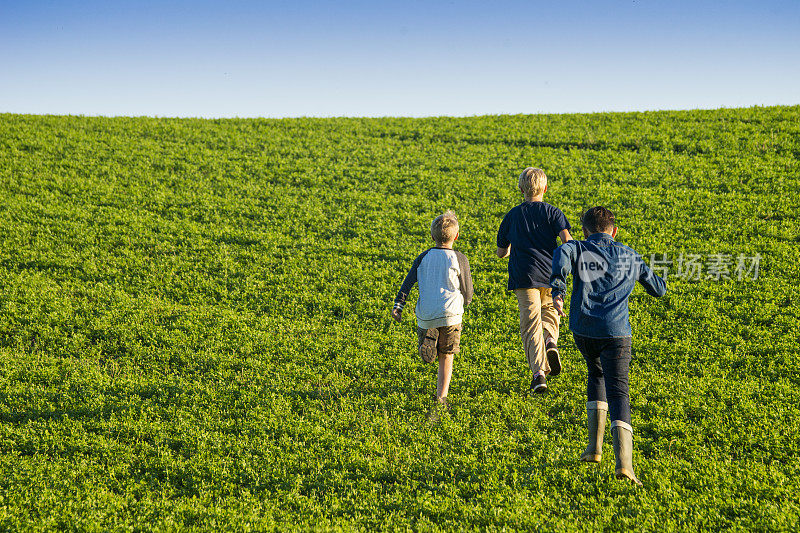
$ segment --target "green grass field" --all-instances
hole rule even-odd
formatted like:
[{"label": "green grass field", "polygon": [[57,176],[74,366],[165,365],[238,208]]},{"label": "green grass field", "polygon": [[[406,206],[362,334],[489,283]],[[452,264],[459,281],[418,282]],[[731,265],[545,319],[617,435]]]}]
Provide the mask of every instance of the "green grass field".
[{"label": "green grass field", "polygon": [[[710,111],[412,119],[203,120],[0,115],[0,530],[343,529],[506,530],[798,530],[800,524],[800,106]],[[518,336],[516,301],[506,290],[506,262],[495,257],[495,233],[502,216],[519,201],[516,176],[528,164],[546,169],[550,187],[545,200],[561,208],[576,227],[581,209],[601,203],[617,211],[619,239],[643,254],[761,256],[758,279],[683,279],[672,268],[667,297],[653,300],[638,287],[630,301],[635,344],[631,378],[635,465],[644,489],[616,481],[609,432],[602,465],[585,465],[577,460],[585,445],[585,367],[563,322],[563,370],[546,397],[526,397],[530,377]],[[465,317],[462,351],[455,360],[450,416],[432,424],[425,417],[435,386],[435,368],[416,357],[413,311],[398,326],[389,317],[391,303],[414,257],[429,245],[429,220],[450,208],[461,220],[459,248],[471,261],[477,294]]]}]

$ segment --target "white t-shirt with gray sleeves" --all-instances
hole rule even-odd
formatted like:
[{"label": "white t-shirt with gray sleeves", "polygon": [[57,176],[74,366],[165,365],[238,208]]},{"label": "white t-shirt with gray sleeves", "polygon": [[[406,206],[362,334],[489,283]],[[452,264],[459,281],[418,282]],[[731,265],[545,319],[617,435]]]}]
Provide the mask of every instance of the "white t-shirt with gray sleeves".
[{"label": "white t-shirt with gray sleeves", "polygon": [[405,279],[395,300],[394,308],[402,310],[409,294],[415,283],[419,285],[419,296],[415,310],[418,326],[425,329],[461,324],[464,309],[471,301],[474,293],[472,279],[468,260],[462,253],[451,249],[438,247],[426,250],[417,257]]}]

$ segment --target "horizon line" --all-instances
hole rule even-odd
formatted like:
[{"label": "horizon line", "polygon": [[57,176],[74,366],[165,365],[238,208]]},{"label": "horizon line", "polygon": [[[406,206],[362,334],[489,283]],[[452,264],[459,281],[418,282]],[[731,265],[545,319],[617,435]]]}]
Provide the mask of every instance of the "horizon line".
[{"label": "horizon line", "polygon": [[544,116],[619,114],[646,114],[680,112],[705,111],[740,110],[761,108],[800,107],[800,102],[792,104],[756,104],[744,106],[697,107],[685,108],[613,110],[593,111],[537,112],[499,113],[481,113],[458,115],[443,114],[439,115],[351,115],[347,114],[339,115],[254,115],[250,116],[226,115],[215,116],[211,115],[126,115],[122,114],[116,115],[97,113],[33,113],[9,111],[0,111],[0,116],[7,115],[42,117],[109,118],[138,118],[188,120],[286,120],[309,119],[399,119],[473,118],[489,117]]}]

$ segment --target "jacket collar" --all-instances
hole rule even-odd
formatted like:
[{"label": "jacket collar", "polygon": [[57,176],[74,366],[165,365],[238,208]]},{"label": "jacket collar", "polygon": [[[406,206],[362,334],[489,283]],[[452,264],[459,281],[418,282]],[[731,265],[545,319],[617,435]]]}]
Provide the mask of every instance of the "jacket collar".
[{"label": "jacket collar", "polygon": [[597,242],[595,241],[607,240],[614,241],[614,238],[609,234],[601,232],[598,232],[588,236],[586,240],[593,241]]}]

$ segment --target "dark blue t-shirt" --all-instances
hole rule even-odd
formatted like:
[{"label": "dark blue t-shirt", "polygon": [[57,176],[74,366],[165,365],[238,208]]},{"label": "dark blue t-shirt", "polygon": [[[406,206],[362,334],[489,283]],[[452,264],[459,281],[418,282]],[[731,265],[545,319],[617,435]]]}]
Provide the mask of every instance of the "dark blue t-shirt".
[{"label": "dark blue t-shirt", "polygon": [[521,288],[544,288],[550,286],[549,281],[552,267],[553,253],[557,246],[557,236],[563,230],[572,228],[561,210],[547,203],[525,201],[509,211],[501,222],[497,237],[497,247],[506,248],[511,244],[511,251],[508,266],[509,277],[508,290]]}]

